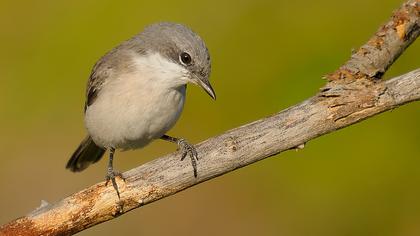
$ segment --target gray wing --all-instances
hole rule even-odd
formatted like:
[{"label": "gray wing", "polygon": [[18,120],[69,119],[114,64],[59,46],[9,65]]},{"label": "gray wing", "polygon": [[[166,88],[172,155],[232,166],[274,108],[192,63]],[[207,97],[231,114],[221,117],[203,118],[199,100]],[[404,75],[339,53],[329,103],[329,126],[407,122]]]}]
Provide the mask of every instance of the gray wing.
[{"label": "gray wing", "polygon": [[127,51],[124,47],[123,43],[103,56],[94,66],[88,81],[86,93],[85,112],[88,106],[94,103],[101,89],[106,82],[111,79],[119,73],[116,72],[121,71],[121,67],[125,65],[129,61],[129,57]]},{"label": "gray wing", "polygon": [[99,92],[105,82],[110,75],[110,70],[112,70],[112,66],[106,64],[110,64],[108,63],[107,62],[109,57],[108,54],[107,54],[98,61],[94,66],[88,81],[86,92],[86,100],[84,108],[84,111],[86,111],[87,107],[93,104],[93,103],[96,99]]},{"label": "gray wing", "polygon": [[105,83],[113,77],[118,76],[118,72],[127,72],[132,69],[133,62],[132,59],[133,53],[139,54],[143,54],[146,52],[138,45],[138,41],[133,38],[122,43],[102,57],[95,65],[92,70],[91,74],[88,81],[86,93],[85,112],[87,107],[93,104],[97,97],[101,89]]}]

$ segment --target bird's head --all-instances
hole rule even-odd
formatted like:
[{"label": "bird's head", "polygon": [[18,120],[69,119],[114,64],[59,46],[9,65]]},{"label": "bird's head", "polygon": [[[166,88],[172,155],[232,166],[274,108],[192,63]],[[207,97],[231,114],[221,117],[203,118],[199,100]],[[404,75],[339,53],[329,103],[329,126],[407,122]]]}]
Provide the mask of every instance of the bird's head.
[{"label": "bird's head", "polygon": [[[209,81],[209,78],[211,70],[211,62],[208,50],[203,40],[189,28],[183,25],[174,23],[157,23],[146,27],[144,31],[134,38],[142,43],[138,45],[144,45],[139,50],[140,53],[153,54],[157,54],[162,57],[161,62],[155,62],[163,64],[170,63],[166,66],[165,73],[172,73],[177,74],[172,79],[177,80],[176,83],[183,84],[191,83],[201,86],[213,99],[217,99],[215,93]],[[163,63],[162,60],[166,61]]]}]

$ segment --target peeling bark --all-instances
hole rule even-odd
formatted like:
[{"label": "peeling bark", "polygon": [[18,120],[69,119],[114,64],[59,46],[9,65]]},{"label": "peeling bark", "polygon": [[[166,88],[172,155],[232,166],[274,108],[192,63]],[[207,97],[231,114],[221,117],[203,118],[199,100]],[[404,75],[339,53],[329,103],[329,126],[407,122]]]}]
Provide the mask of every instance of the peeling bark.
[{"label": "peeling bark", "polygon": [[231,130],[196,145],[200,158],[198,165],[198,177],[194,178],[190,163],[179,161],[180,153],[170,154],[123,173],[125,180],[117,179],[121,196],[119,200],[112,186],[105,186],[105,182],[101,182],[72,195],[54,204],[45,204],[27,215],[0,227],[0,235],[71,235],[98,224],[114,218],[129,211],[171,195],[195,185],[287,150],[304,148],[305,143],[320,136],[348,126],[388,110],[393,109],[407,103],[420,100],[420,69],[411,72],[387,81],[378,80],[398,57],[415,39],[420,33],[420,0],[408,0],[400,9],[396,11],[389,22],[380,28],[373,38],[358,50],[345,65],[329,76],[329,82],[317,95],[274,115]]},{"label": "peeling bark", "polygon": [[393,15],[389,22],[380,27],[378,31],[374,35],[367,43],[359,48],[343,66],[333,73],[327,76],[328,80],[367,78],[376,79],[380,79],[385,72],[402,53],[420,34],[420,0],[410,0],[403,4]]}]

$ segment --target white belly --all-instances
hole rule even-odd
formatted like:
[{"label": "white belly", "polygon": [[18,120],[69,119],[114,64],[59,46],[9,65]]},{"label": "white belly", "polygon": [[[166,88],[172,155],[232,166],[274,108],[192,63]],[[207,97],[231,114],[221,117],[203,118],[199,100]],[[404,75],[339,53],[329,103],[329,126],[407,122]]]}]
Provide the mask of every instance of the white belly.
[{"label": "white belly", "polygon": [[116,148],[120,148],[125,150],[143,147],[153,140],[159,138],[163,135],[175,124],[179,117],[183,108],[185,96],[185,86],[181,86],[177,88],[163,88],[159,82],[135,78],[120,78],[112,81],[102,88],[94,103],[87,108],[85,115],[85,124],[90,135],[96,144],[107,148],[111,147]]}]

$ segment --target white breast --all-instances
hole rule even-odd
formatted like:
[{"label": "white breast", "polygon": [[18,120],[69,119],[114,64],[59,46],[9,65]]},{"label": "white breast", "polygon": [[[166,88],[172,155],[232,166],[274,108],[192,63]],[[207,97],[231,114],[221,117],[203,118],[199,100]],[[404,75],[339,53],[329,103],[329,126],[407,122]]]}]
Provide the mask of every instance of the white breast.
[{"label": "white breast", "polygon": [[89,133],[96,144],[105,147],[111,147],[125,149],[131,149],[143,147],[154,139],[160,138],[164,134],[175,124],[179,117],[183,108],[185,98],[186,80],[185,76],[186,72],[184,68],[162,57],[158,54],[154,54],[149,56],[135,57],[133,64],[134,69],[127,73],[120,73],[106,81],[93,104],[88,107],[85,114],[85,124]]}]

